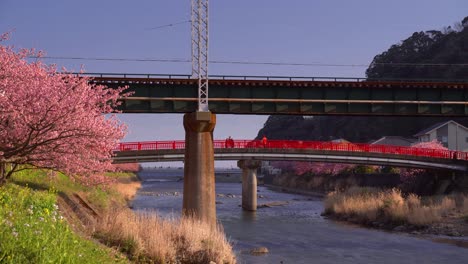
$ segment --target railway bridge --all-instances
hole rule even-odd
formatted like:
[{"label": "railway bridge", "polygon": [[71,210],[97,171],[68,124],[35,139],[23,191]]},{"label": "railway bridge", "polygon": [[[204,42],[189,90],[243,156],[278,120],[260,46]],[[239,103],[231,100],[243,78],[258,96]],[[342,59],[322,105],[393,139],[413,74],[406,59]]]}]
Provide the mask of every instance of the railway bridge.
[{"label": "railway bridge", "polygon": [[[185,134],[184,159],[184,191],[183,208],[184,214],[192,214],[212,224],[216,224],[214,157],[224,157],[239,158],[267,156],[271,160],[274,153],[257,153],[243,152],[222,154],[214,149],[213,133],[216,123],[216,114],[317,115],[360,115],[383,116],[468,116],[468,82],[454,80],[449,81],[431,80],[375,80],[363,78],[343,78],[264,76],[218,76],[192,71],[192,75],[126,74],[97,73],[89,74],[93,83],[106,85],[110,87],[128,86],[133,95],[123,99],[120,109],[123,113],[183,113]],[[252,170],[256,163],[242,161],[240,165]],[[354,158],[353,162],[371,157],[345,155]],[[274,155],[283,156],[288,150],[283,149]],[[334,155],[323,155],[325,150],[320,150],[322,156],[331,159]],[[340,156],[334,160],[344,161],[346,156]],[[210,90],[208,98],[208,78]]]}]

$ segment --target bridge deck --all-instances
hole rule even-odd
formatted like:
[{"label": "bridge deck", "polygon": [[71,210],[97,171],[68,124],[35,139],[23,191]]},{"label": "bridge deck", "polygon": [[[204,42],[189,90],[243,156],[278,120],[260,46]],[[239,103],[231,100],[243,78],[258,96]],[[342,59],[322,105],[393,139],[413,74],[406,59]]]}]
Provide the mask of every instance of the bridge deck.
[{"label": "bridge deck", "polygon": [[[230,142],[223,140],[214,140],[215,159],[224,160],[254,159],[261,160],[297,160],[329,162],[384,165],[405,167],[432,168],[466,171],[468,164],[468,153],[457,151],[429,149],[396,146],[325,142],[307,141],[293,141],[269,140],[265,145],[262,141],[254,140],[234,140]],[[180,161],[184,159],[185,141],[154,141],[152,142],[138,142],[122,143],[115,151],[114,163],[128,162]]]},{"label": "bridge deck", "polygon": [[[468,83],[460,81],[449,82],[429,80],[372,80],[356,78],[292,77],[230,76],[211,76],[209,87],[209,108],[213,113],[228,114],[287,114],[310,115],[402,115],[425,116],[468,116]],[[120,110],[126,113],[184,113],[196,111],[197,107],[198,90],[196,80],[190,79],[188,75],[169,75],[165,76],[128,74],[94,74],[94,82],[112,87],[128,85],[130,91],[135,91],[132,96],[124,100]]]}]

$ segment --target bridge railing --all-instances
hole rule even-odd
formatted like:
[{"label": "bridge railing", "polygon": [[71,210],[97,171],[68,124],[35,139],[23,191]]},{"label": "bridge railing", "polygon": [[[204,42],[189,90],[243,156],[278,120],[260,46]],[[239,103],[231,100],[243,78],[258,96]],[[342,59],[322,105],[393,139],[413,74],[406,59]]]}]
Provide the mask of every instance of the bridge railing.
[{"label": "bridge railing", "polygon": [[117,148],[114,149],[115,152],[122,151],[133,151],[156,150],[179,149],[185,149],[185,141],[181,140],[176,140],[178,141],[158,141],[136,142],[132,142],[120,143]]},{"label": "bridge railing", "polygon": [[93,73],[89,72],[91,73],[82,73],[76,74],[94,78],[104,78],[108,79],[117,78],[122,79],[133,78],[144,79],[142,78],[151,79],[163,79],[161,78],[168,79],[190,79],[192,75],[182,74],[146,74],[124,73]]},{"label": "bridge railing", "polygon": [[[464,79],[453,79],[449,80],[445,79],[412,79],[390,78],[381,78],[337,77],[325,77],[317,76],[313,77],[301,76],[272,76],[254,75],[250,76],[244,75],[210,75],[209,78],[216,80],[233,80],[256,81],[310,81],[333,82],[411,82],[420,82],[443,83],[467,83],[468,80]],[[151,74],[129,73],[93,73],[75,73],[78,75],[89,76],[87,77],[106,79],[146,79],[191,79],[191,75],[185,74]]]},{"label": "bridge railing", "polygon": [[[266,148],[271,149],[293,149],[316,150],[332,151],[361,152],[376,153],[427,157],[463,160],[468,160],[468,152],[457,151],[436,149],[419,148],[399,146],[381,145],[377,145],[361,143],[342,143],[315,141],[300,141],[278,140],[267,140],[266,142],[261,140],[214,140],[214,149],[232,148],[237,149],[262,149]],[[115,152],[124,151],[166,150],[173,149],[185,149],[185,140],[177,140],[175,141],[160,141],[132,142],[120,143],[114,150]]]}]

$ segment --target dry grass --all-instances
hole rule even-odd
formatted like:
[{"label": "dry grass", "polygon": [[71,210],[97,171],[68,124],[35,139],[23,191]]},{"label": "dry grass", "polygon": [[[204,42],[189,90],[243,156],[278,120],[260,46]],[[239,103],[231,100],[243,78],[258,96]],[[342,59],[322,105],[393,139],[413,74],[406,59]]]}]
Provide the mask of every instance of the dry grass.
[{"label": "dry grass", "polygon": [[450,213],[455,211],[463,213],[468,211],[468,197],[461,195],[444,197],[438,201],[435,199],[429,199],[423,203],[418,196],[411,194],[404,198],[400,191],[396,189],[385,191],[380,191],[375,188],[351,188],[345,192],[334,192],[329,194],[325,200],[325,213],[332,214],[341,217],[352,218],[355,222],[365,223],[380,222],[396,224],[404,224],[406,223],[418,226],[425,226],[438,221],[443,217]]},{"label": "dry grass", "polygon": [[235,263],[235,257],[233,253],[232,248],[220,227],[212,228],[208,225],[195,219],[190,218],[166,220],[159,217],[154,213],[150,212],[135,213],[127,209],[119,209],[111,211],[100,220],[95,226],[96,236],[108,244],[119,247],[133,259],[138,262],[159,263],[208,263],[211,261],[218,263]]},{"label": "dry grass", "polygon": [[[192,218],[174,219],[166,220],[159,217],[153,212],[146,212],[136,213],[126,208],[115,208],[105,213],[97,222],[93,228],[95,236],[108,245],[115,246],[128,255],[130,259],[138,263],[209,263],[213,261],[217,263],[236,263],[232,248],[220,226],[212,229],[209,225]],[[141,186],[141,182],[125,179],[120,179],[112,184],[112,188],[121,194],[128,202],[134,197]]]},{"label": "dry grass", "polygon": [[133,199],[137,192],[141,187],[141,183],[136,181],[132,181],[132,182],[123,183],[121,182],[117,182],[113,184],[112,183],[112,187],[124,197],[126,201],[129,201]]}]

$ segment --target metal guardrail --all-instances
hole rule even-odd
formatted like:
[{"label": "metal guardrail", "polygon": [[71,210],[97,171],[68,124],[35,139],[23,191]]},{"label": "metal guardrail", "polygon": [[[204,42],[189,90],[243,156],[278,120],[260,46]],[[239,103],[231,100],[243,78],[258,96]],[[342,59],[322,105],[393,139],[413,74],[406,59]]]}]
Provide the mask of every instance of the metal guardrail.
[{"label": "metal guardrail", "polygon": [[[414,156],[436,158],[462,160],[468,160],[468,152],[434,149],[407,147],[402,146],[376,145],[360,143],[341,143],[314,141],[299,141],[277,140],[268,140],[266,143],[261,140],[214,140],[214,149],[224,149],[228,148],[241,149],[303,149],[313,150],[336,151],[359,152],[390,154],[406,156]],[[126,151],[160,150],[181,149],[185,149],[185,141],[180,140],[174,141],[160,141],[132,142],[120,143],[114,150],[115,152]]]},{"label": "metal guardrail", "polygon": [[[319,77],[289,76],[269,76],[255,75],[251,76],[237,75],[210,75],[209,78],[216,80],[232,80],[259,81],[263,80],[268,81],[316,81],[339,82],[412,82],[416,82],[451,83],[468,83],[468,80],[464,79],[454,79],[450,80],[442,79],[402,79],[384,78],[380,79],[353,77]],[[120,73],[72,73],[74,74],[97,78],[127,78],[166,79],[191,79],[191,75],[187,74],[154,74]]]},{"label": "metal guardrail", "polygon": [[74,74],[95,78],[145,78],[150,79],[155,78],[176,79],[190,79],[192,75],[180,74],[144,74],[124,73],[72,73]]}]

